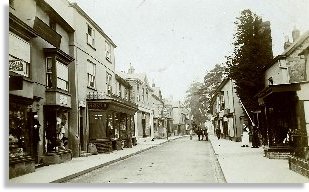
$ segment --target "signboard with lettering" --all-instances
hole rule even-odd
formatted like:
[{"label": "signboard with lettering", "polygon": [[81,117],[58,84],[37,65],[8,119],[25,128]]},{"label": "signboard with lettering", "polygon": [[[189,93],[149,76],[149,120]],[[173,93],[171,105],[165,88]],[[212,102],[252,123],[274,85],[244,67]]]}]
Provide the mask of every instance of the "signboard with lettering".
[{"label": "signboard with lettering", "polygon": [[98,102],[91,102],[89,103],[88,104],[88,108],[91,109],[101,109],[106,110],[108,107],[108,103]]},{"label": "signboard with lettering", "polygon": [[12,71],[23,71],[23,64],[21,60],[10,60],[9,63],[9,70]]}]

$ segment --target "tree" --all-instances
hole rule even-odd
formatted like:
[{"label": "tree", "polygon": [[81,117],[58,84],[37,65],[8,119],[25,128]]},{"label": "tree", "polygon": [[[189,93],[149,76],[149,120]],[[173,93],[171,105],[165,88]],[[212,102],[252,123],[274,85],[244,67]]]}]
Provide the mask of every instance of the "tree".
[{"label": "tree", "polygon": [[187,91],[187,95],[185,103],[186,107],[189,108],[193,117],[193,119],[194,123],[199,124],[204,123],[206,119],[206,112],[205,103],[199,101],[201,96],[199,93],[200,88],[202,87],[203,83],[199,82],[193,82],[190,86],[190,87]]},{"label": "tree", "polygon": [[262,18],[249,10],[245,10],[241,12],[240,17],[236,18],[236,32],[234,35],[234,50],[232,56],[227,57],[227,64],[229,72],[229,76],[235,81],[237,94],[248,111],[252,111],[258,109],[258,103],[257,98],[253,97],[264,87],[264,75],[265,67],[270,64],[273,58],[272,45],[270,22],[263,22]]},{"label": "tree", "polygon": [[191,109],[191,114],[193,115],[195,123],[200,124],[200,123],[204,123],[207,119],[207,111],[210,103],[211,97],[213,93],[220,84],[224,78],[225,74],[225,71],[226,67],[222,65],[216,64],[214,68],[215,69],[210,70],[204,77],[204,81],[203,83],[199,82],[193,82],[187,92],[187,99],[186,101],[187,107]]}]

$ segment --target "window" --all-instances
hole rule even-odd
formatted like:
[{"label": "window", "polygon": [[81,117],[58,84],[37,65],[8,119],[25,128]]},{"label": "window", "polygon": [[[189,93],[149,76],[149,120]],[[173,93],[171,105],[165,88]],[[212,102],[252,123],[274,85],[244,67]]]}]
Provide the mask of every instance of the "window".
[{"label": "window", "polygon": [[106,55],[106,59],[111,62],[111,44],[109,42],[105,41],[105,45]]},{"label": "window", "polygon": [[47,57],[46,60],[46,87],[48,88],[52,88],[52,59],[51,57]]},{"label": "window", "polygon": [[142,90],[142,94],[143,102],[145,101],[145,89],[143,88]]},{"label": "window", "polygon": [[54,20],[50,19],[49,26],[50,24],[50,28],[56,31],[56,22]]},{"label": "window", "polygon": [[140,101],[140,94],[139,96],[140,93],[139,88],[139,84],[137,84],[137,101]]},{"label": "window", "polygon": [[12,8],[14,8],[14,0],[9,0],[9,6]]},{"label": "window", "polygon": [[93,29],[88,24],[87,39],[87,44],[94,48],[95,44],[95,33]]},{"label": "window", "polygon": [[112,85],[111,87],[112,79],[112,75],[107,72],[106,77],[107,92],[108,94],[112,94]]},{"label": "window", "polygon": [[95,88],[95,84],[96,66],[94,63],[88,61],[87,66],[88,83],[88,87],[93,88]]},{"label": "window", "polygon": [[119,83],[119,87],[117,88],[119,88],[118,93],[119,91],[119,96],[122,97],[121,87],[121,83]]},{"label": "window", "polygon": [[57,88],[67,91],[69,91],[69,87],[68,70],[68,66],[58,61],[56,61],[57,80]]}]

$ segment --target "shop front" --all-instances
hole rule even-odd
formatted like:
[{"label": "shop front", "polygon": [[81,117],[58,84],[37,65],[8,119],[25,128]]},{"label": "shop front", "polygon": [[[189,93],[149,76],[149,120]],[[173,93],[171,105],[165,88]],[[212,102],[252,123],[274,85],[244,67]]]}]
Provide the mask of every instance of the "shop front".
[{"label": "shop front", "polygon": [[298,129],[297,113],[298,99],[296,92],[299,88],[299,84],[288,84],[286,85],[278,85],[270,86],[259,93],[259,101],[261,108],[262,113],[261,118],[262,116],[260,125],[265,127],[260,127],[260,130],[264,130],[265,134],[261,134],[267,137],[266,139],[268,147],[265,149],[265,153],[266,157],[271,158],[287,158],[290,153],[292,148],[295,143],[294,136],[297,135]]},{"label": "shop front", "polygon": [[130,148],[136,143],[134,139],[135,128],[134,119],[134,115],[137,110],[137,106],[133,103],[124,100],[120,98],[115,96],[104,99],[88,99],[87,102],[88,113],[89,123],[89,143],[95,145],[97,149],[98,153],[108,153],[114,150],[120,150],[124,148]]},{"label": "shop front", "polygon": [[70,126],[69,115],[71,108],[71,96],[63,93],[56,92],[50,91],[52,92],[47,92],[47,101],[45,106],[44,104],[44,136],[43,143],[44,147],[43,152],[44,154],[41,161],[45,165],[56,164],[72,160],[72,152],[70,148],[70,143],[69,141],[72,133],[70,133]]},{"label": "shop front", "polygon": [[32,128],[32,123],[31,119],[32,111],[32,99],[28,99],[26,98],[13,95],[10,95],[9,112],[9,178],[11,178],[29,173],[35,171],[35,156],[37,155],[37,151],[34,150],[34,145],[38,139],[38,134],[34,128]]}]

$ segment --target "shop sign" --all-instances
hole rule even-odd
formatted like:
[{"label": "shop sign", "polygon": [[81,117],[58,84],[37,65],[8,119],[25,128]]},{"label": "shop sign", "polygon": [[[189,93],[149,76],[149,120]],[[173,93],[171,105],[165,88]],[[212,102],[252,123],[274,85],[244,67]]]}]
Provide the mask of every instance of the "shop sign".
[{"label": "shop sign", "polygon": [[108,108],[108,104],[107,103],[97,102],[92,102],[88,103],[88,108],[91,109],[103,109],[104,110]]},{"label": "shop sign", "polygon": [[12,71],[23,71],[23,64],[21,60],[10,60],[9,63],[9,70]]}]

